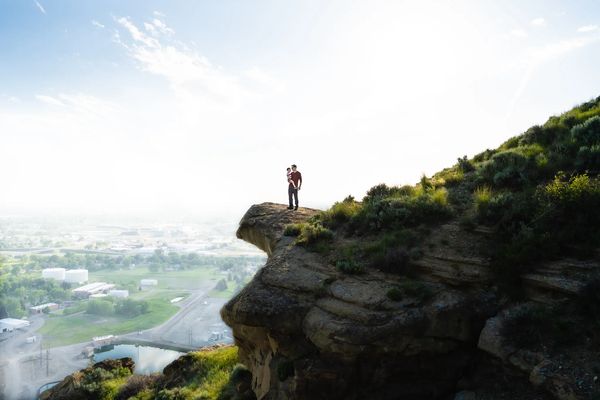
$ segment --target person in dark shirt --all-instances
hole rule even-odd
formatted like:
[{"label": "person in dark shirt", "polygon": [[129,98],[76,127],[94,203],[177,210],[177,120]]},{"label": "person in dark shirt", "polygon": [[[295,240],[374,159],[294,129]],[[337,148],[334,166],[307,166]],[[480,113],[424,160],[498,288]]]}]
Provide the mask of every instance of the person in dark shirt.
[{"label": "person in dark shirt", "polygon": [[[297,171],[297,167],[294,163],[292,166],[292,172],[290,175],[290,180],[288,190],[289,204],[288,209],[292,209],[297,210],[298,208],[298,192],[301,188],[302,182],[302,177],[301,172]],[[295,207],[293,201],[295,199]]]}]

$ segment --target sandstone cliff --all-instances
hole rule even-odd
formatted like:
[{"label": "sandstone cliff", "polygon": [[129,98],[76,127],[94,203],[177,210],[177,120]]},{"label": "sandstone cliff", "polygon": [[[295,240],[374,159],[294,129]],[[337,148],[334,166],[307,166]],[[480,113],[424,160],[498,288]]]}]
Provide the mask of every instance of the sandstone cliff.
[{"label": "sandstone cliff", "polygon": [[[408,278],[369,268],[361,275],[347,275],[336,268],[327,256],[294,244],[294,238],[283,235],[285,224],[305,221],[319,211],[308,209],[289,211],[282,205],[264,203],[251,207],[241,220],[236,236],[255,245],[267,253],[268,261],[249,284],[221,309],[222,318],[233,330],[241,360],[253,373],[253,387],[258,399],[424,399],[451,398],[463,389],[457,398],[541,398],[577,399],[576,382],[552,366],[556,363],[541,352],[513,348],[502,337],[500,326],[504,317],[514,305],[499,296],[493,284],[493,275],[487,260],[478,256],[472,247],[489,240],[485,229],[466,231],[453,222],[434,229],[427,239],[437,246],[422,246],[425,252],[414,264],[413,279],[429,294],[403,293],[399,299],[392,300],[385,294]],[[577,291],[597,266],[568,260],[536,267],[523,277],[527,297],[523,304],[533,301],[546,303],[564,300]],[[501,388],[492,394],[485,373]],[[346,238],[335,238],[332,246],[340,246]],[[490,397],[481,397],[486,391]]]}]

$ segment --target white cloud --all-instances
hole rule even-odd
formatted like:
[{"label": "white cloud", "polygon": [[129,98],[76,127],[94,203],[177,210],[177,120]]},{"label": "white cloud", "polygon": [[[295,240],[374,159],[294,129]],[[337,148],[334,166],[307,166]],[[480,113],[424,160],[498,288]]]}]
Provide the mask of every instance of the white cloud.
[{"label": "white cloud", "polygon": [[120,38],[117,39],[129,52],[132,57],[138,61],[142,70],[165,78],[176,93],[182,97],[193,96],[194,100],[209,106],[217,107],[221,104],[229,106],[239,105],[243,98],[248,95],[248,91],[240,81],[241,77],[225,71],[221,68],[209,62],[206,58],[178,43],[167,39],[174,31],[161,21],[155,19],[150,23],[144,23],[145,29],[155,35],[152,37],[142,31],[127,17],[117,18],[118,23],[126,29],[133,39],[133,43],[127,43]]},{"label": "white cloud", "polygon": [[42,5],[36,0],[34,2],[40,11],[41,12],[44,14],[46,14],[46,11]]},{"label": "white cloud", "polygon": [[577,29],[577,32],[591,32],[596,31],[600,28],[599,27],[598,25],[584,25],[586,26],[582,26]]},{"label": "white cloud", "polygon": [[153,11],[153,14],[158,17],[165,17],[166,15],[164,13],[157,11]]},{"label": "white cloud", "polygon": [[81,93],[59,93],[55,95],[37,94],[34,97],[39,101],[49,106],[63,108],[64,112],[72,113],[90,116],[95,116],[106,115],[116,110],[118,108],[112,103],[94,96]]},{"label": "white cloud", "polygon": [[533,26],[540,27],[546,26],[547,24],[546,20],[544,18],[540,17],[534,19],[529,23]]},{"label": "white cloud", "polygon": [[156,18],[152,21],[153,24],[158,30],[159,31],[164,34],[173,34],[175,33],[173,29],[169,28],[164,22]]},{"label": "white cloud", "polygon": [[66,105],[59,100],[54,97],[46,95],[38,94],[36,94],[35,97],[38,100],[46,104],[54,106],[60,106],[62,107]]},{"label": "white cloud", "polygon": [[94,26],[102,29],[105,28],[105,25],[95,20],[91,20],[91,24]]},{"label": "white cloud", "polygon": [[117,22],[127,29],[130,34],[134,40],[134,41],[139,42],[149,48],[160,48],[158,41],[146,35],[137,28],[131,21],[128,17],[122,17],[117,19]]},{"label": "white cloud", "polygon": [[525,30],[521,29],[513,29],[512,31],[511,29],[510,35],[515,37],[524,38],[528,36],[528,34]]}]

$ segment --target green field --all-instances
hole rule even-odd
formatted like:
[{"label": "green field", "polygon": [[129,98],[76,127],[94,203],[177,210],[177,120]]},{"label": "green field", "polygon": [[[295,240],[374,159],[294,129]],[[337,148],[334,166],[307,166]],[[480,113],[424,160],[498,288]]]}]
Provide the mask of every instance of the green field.
[{"label": "green field", "polygon": [[150,304],[149,312],[133,318],[114,316],[99,316],[83,313],[67,316],[57,316],[48,318],[39,332],[44,336],[44,347],[48,348],[91,341],[92,337],[112,334],[117,335],[148,329],[161,324],[176,313],[179,308],[170,303],[171,293],[157,292],[144,298]]},{"label": "green field", "polygon": [[[149,312],[133,318],[122,317],[117,315],[105,316],[91,315],[85,313],[87,301],[78,302],[68,309],[55,312],[49,315],[45,323],[39,332],[44,336],[44,346],[47,348],[92,341],[92,337],[112,334],[116,335],[129,333],[152,328],[164,322],[176,313],[180,309],[169,301],[177,297],[187,297],[191,291],[203,288],[212,288],[224,276],[217,268],[207,267],[188,270],[161,272],[152,272],[146,267],[138,267],[134,269],[112,270],[102,270],[89,273],[89,282],[97,282],[102,281],[116,284],[118,289],[129,289],[131,299],[148,301],[149,305]],[[229,288],[224,291],[210,290],[209,297],[228,298],[232,296],[235,286],[233,282],[227,282]],[[140,279],[155,279],[159,282],[157,286],[148,290],[139,290]]]},{"label": "green field", "polygon": [[133,269],[113,270],[103,270],[90,272],[89,277],[89,282],[103,281],[129,287],[130,290],[138,287],[141,279],[157,279],[159,289],[172,289],[176,290],[183,289],[197,289],[201,283],[208,281],[216,281],[222,277],[217,268],[211,267],[197,268],[189,270],[162,272],[152,272],[146,267],[137,267]]}]

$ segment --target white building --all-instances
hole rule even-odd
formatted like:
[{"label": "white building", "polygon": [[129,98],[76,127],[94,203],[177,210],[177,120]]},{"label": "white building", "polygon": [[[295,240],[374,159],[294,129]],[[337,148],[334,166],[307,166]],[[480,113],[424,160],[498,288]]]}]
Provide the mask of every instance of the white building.
[{"label": "white building", "polygon": [[110,296],[118,298],[125,298],[129,297],[129,291],[127,290],[120,290],[114,289],[116,290],[111,290],[108,292],[108,296]]},{"label": "white building", "polygon": [[65,268],[47,268],[42,270],[42,278],[47,279],[53,279],[59,281],[63,281],[65,278]]},{"label": "white building", "polygon": [[158,281],[155,279],[141,279],[140,281],[140,285],[142,289],[148,289],[154,287],[155,287],[158,285]]},{"label": "white building", "polygon": [[111,290],[115,288],[115,284],[110,284],[103,282],[94,282],[77,288],[72,291],[77,297],[84,298],[88,298],[93,295],[102,293],[106,294]]},{"label": "white building", "polygon": [[73,270],[69,270],[65,271],[65,273],[64,280],[69,283],[83,283],[88,281],[88,270],[86,269],[71,269]]},{"label": "white building", "polygon": [[20,329],[26,327],[30,325],[30,322],[26,320],[17,319],[9,318],[3,318],[5,319],[0,319],[0,333],[13,331],[16,329]]},{"label": "white building", "polygon": [[46,308],[51,311],[56,310],[60,307],[57,303],[46,303],[39,305],[30,307],[29,310],[31,314],[39,314],[43,313]]}]

